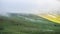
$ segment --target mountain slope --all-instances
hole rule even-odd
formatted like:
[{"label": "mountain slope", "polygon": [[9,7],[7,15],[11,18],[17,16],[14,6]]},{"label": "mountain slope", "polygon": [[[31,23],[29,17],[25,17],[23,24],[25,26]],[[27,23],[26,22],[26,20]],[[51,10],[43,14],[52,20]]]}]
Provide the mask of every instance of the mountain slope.
[{"label": "mountain slope", "polygon": [[[60,30],[60,24],[57,24],[50,21],[41,17],[32,14],[27,14],[27,15],[26,14],[23,14],[23,15],[20,14],[20,15],[17,16],[16,14],[15,16],[10,15],[9,17],[6,17],[6,16],[0,16],[0,19],[2,19],[2,21],[0,20],[0,24],[3,24],[1,25],[2,26],[1,28],[2,28],[2,31],[0,30],[1,32],[8,32],[6,34],[54,34],[57,33],[58,30],[58,34]],[[2,22],[2,23],[1,23]]]},{"label": "mountain slope", "polygon": [[60,23],[60,16],[56,15],[46,14],[42,15],[37,15],[40,16],[49,20],[57,23]]}]

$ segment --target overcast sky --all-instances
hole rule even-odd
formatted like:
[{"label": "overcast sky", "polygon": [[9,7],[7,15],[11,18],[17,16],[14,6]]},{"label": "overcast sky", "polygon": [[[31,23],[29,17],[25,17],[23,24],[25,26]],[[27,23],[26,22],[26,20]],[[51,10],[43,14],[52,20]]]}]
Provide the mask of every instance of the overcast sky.
[{"label": "overcast sky", "polygon": [[49,12],[57,10],[59,10],[60,6],[60,2],[57,0],[0,0],[0,13],[3,13],[1,14],[8,12],[21,13],[36,13],[34,14],[38,13]]}]

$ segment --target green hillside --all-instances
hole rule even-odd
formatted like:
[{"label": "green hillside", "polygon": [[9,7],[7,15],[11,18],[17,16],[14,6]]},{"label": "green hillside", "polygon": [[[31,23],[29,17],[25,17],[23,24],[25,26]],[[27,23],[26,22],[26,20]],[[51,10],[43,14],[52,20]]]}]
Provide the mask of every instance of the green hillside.
[{"label": "green hillside", "polygon": [[60,24],[57,24],[53,22],[43,18],[36,15],[30,14],[16,14],[12,13],[10,14],[8,15],[10,16],[0,16],[0,34],[60,34]]}]

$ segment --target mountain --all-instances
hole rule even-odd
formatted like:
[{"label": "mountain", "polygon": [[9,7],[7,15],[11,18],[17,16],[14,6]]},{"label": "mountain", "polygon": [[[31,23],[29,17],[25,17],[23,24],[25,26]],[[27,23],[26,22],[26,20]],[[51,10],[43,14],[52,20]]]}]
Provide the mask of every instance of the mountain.
[{"label": "mountain", "polygon": [[12,13],[7,15],[10,15],[8,16],[0,16],[0,22],[1,26],[0,24],[0,30],[1,32],[0,33],[3,32],[2,34],[5,34],[3,33],[8,34],[53,34],[60,33],[60,24],[55,23],[46,19],[36,15],[32,14],[18,14]]}]

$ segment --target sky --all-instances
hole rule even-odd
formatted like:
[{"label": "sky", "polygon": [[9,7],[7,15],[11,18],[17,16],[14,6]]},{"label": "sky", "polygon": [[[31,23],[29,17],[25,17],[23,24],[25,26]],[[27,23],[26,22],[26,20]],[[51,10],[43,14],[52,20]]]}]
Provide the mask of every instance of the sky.
[{"label": "sky", "polygon": [[11,13],[9,12],[16,13],[31,13],[36,14],[41,13],[45,13],[50,12],[48,13],[52,12],[55,12],[55,14],[57,10],[58,12],[60,8],[60,1],[58,0],[0,0],[0,14]]}]

